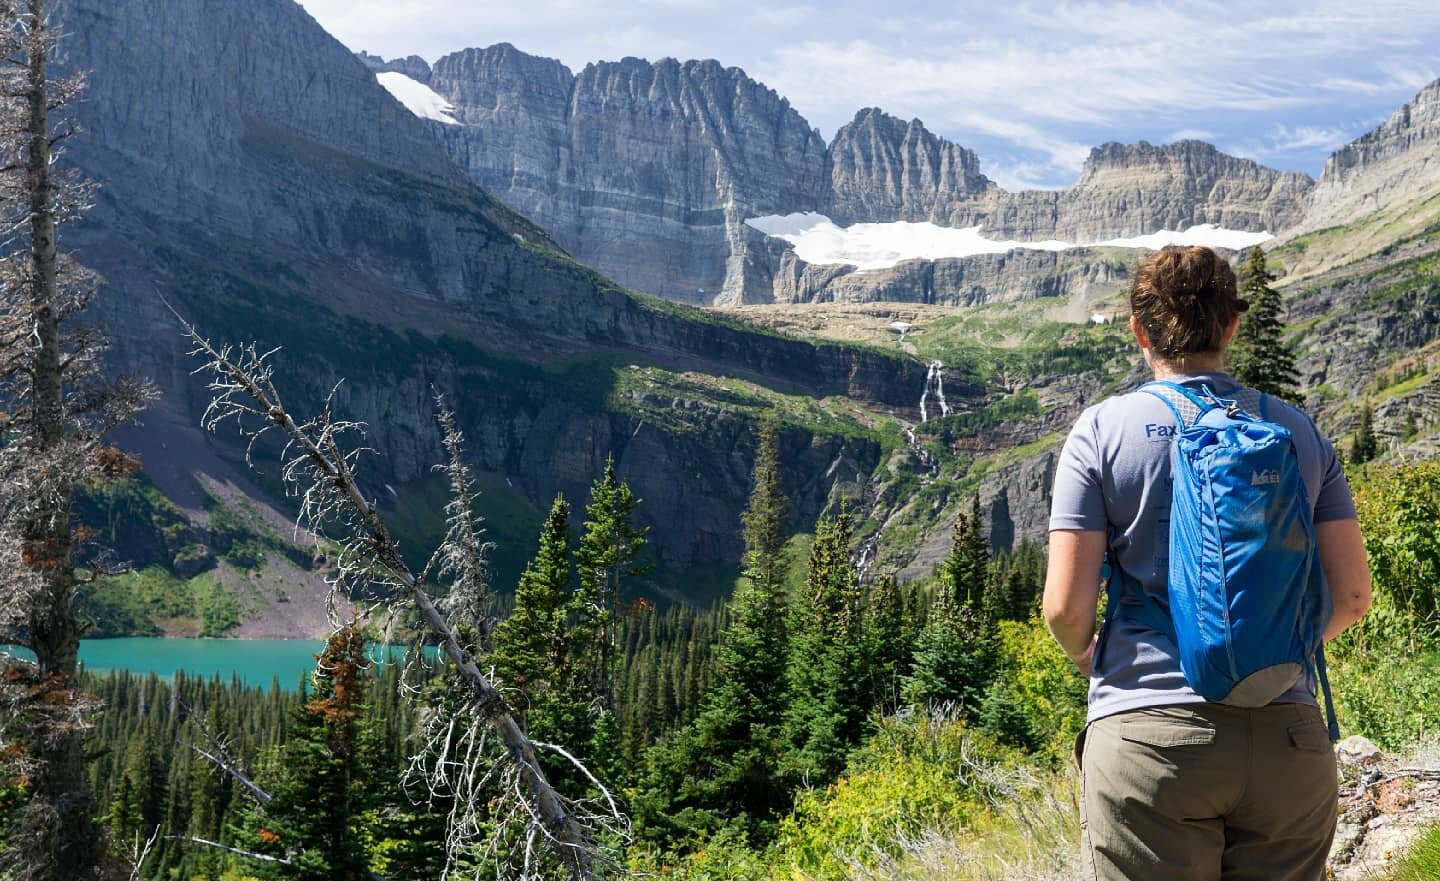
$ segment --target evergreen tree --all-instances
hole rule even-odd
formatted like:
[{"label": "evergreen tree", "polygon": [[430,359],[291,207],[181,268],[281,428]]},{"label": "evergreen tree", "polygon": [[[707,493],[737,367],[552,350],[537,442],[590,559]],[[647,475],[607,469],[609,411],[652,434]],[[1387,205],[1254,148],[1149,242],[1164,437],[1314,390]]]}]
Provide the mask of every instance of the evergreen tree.
[{"label": "evergreen tree", "polygon": [[144,825],[135,785],[128,773],[121,776],[116,788],[107,820],[109,836],[113,846],[124,848],[141,836]]},{"label": "evergreen tree", "polygon": [[1257,246],[1250,249],[1248,259],[1240,274],[1241,295],[1248,303],[1248,309],[1243,315],[1236,335],[1227,353],[1233,375],[1242,384],[1293,403],[1299,403],[1300,397],[1297,387],[1299,377],[1295,367],[1295,354],[1284,338],[1284,326],[1280,319],[1281,307],[1280,296],[1270,284],[1276,277],[1268,270],[1264,251]]},{"label": "evergreen tree", "polygon": [[992,603],[989,617],[993,620],[1026,621],[1035,613],[1043,586],[1045,571],[1045,554],[1040,546],[1027,542],[1019,547],[1014,553],[994,561],[991,578]]},{"label": "evergreen tree", "polygon": [[966,607],[978,612],[982,609],[988,578],[988,542],[983,533],[983,523],[978,493],[972,496],[969,514],[963,512],[957,515],[952,536],[951,552],[941,566],[942,595],[941,602],[957,608]]},{"label": "evergreen tree", "polygon": [[871,682],[872,701],[886,713],[893,712],[899,704],[901,684],[909,672],[914,649],[907,636],[904,595],[894,575],[887,574],[878,576],[867,594],[865,629],[865,650]]},{"label": "evergreen tree", "polygon": [[592,671],[593,693],[601,709],[613,713],[615,705],[615,637],[624,579],[643,573],[644,569],[636,564],[636,559],[646,545],[648,528],[636,528],[633,522],[635,511],[641,501],[617,475],[614,460],[610,457],[600,478],[592,484],[581,541],[576,557],[580,580],[576,609],[580,624],[577,638],[572,644],[576,668]]},{"label": "evergreen tree", "polygon": [[791,648],[787,668],[789,695],[785,731],[790,750],[789,763],[794,770],[815,782],[833,780],[842,769],[846,751],[860,739],[870,705],[864,666],[865,658],[857,574],[851,561],[852,515],[843,505],[836,517],[822,519],[817,525],[804,590],[791,615]]},{"label": "evergreen tree", "polygon": [[527,565],[516,588],[512,613],[497,627],[494,657],[498,678],[508,686],[520,689],[527,698],[517,708],[523,721],[529,715],[523,707],[541,702],[550,685],[569,676],[569,618],[573,595],[569,526],[570,505],[558,494],[542,527],[537,555]]},{"label": "evergreen tree", "polygon": [[1364,464],[1374,459],[1379,453],[1379,445],[1374,430],[1374,413],[1372,405],[1368,399],[1363,403],[1359,423],[1352,440],[1350,460],[1356,464]]},{"label": "evergreen tree", "polygon": [[[761,424],[750,503],[742,516],[746,552],[744,576],[729,605],[729,622],[718,650],[716,682],[707,692],[697,719],[650,755],[651,769],[637,812],[643,834],[654,836],[657,831],[673,832],[679,823],[693,840],[700,831],[713,831],[730,818],[738,818],[753,841],[761,840],[789,802],[789,787],[779,771],[782,723],[788,698],[783,687],[787,661],[786,594],[784,582],[787,505],[780,487],[780,468],[776,427],[769,418]],[[701,642],[692,635],[692,648]]]},{"label": "evergreen tree", "polygon": [[973,495],[969,512],[957,515],[950,556],[941,564],[938,596],[917,642],[912,670],[902,689],[906,701],[917,706],[957,706],[967,719],[974,720],[995,669],[997,645],[997,625],[1005,606],[990,576],[990,559],[978,494]]},{"label": "evergreen tree", "polygon": [[243,841],[255,852],[288,857],[289,864],[277,864],[272,870],[278,878],[299,881],[370,881],[364,822],[368,796],[366,782],[375,780],[375,768],[369,767],[359,724],[369,678],[364,638],[358,626],[351,624],[334,633],[318,658],[314,695],[294,717],[289,734],[272,767],[274,779],[264,781],[272,798],[247,824]]},{"label": "evergreen tree", "polygon": [[954,609],[943,606],[935,609],[920,636],[915,650],[912,670],[903,687],[903,696],[907,703],[920,708],[954,707],[965,718],[972,721],[976,718],[993,674],[993,644],[985,632],[978,612],[964,605]]}]

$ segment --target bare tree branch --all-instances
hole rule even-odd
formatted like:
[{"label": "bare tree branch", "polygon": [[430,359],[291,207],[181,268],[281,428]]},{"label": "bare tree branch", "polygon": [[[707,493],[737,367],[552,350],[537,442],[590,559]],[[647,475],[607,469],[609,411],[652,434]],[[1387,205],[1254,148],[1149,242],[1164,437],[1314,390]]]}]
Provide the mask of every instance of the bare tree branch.
[{"label": "bare tree branch", "polygon": [[167,835],[166,840],[198,844],[227,852],[257,861],[286,865],[292,865],[292,861],[288,858],[278,857],[249,851],[195,836],[183,835]]},{"label": "bare tree branch", "polygon": [[[217,347],[176,313],[197,357],[204,361],[196,373],[207,373],[213,398],[202,420],[210,431],[232,421],[246,440],[246,459],[253,464],[253,454],[260,439],[273,431],[282,438],[281,475],[288,490],[299,500],[299,521],[319,538],[325,536],[340,549],[332,589],[383,584],[414,605],[468,692],[456,713],[441,723],[447,748],[459,744],[465,751],[464,769],[451,768],[442,760],[441,780],[450,773],[457,805],[466,797],[478,795],[477,786],[503,781],[516,796],[520,816],[525,816],[572,881],[590,881],[598,876],[594,823],[604,823],[608,831],[625,826],[617,809],[593,816],[583,804],[567,799],[551,785],[536,755],[536,747],[525,734],[503,694],[477,664],[474,647],[465,643],[408,564],[372,501],[361,492],[355,470],[366,448],[348,443],[351,437],[364,440],[364,425],[335,417],[336,394],[333,388],[317,417],[298,423],[284,405],[274,380],[273,350],[262,352],[255,346]],[[459,463],[459,433],[443,414],[451,462],[446,469],[457,497],[447,510],[452,528],[440,555],[442,570],[483,583],[483,548],[471,510],[469,475]],[[473,840],[474,804],[464,804],[451,819],[452,846]],[[492,751],[487,732],[498,738]]]}]

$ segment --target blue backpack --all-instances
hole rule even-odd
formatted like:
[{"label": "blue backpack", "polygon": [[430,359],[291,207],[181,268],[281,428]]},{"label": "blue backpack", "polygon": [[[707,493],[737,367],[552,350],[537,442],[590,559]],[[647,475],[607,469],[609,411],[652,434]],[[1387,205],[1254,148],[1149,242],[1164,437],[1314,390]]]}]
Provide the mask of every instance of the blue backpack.
[{"label": "blue backpack", "polygon": [[1220,398],[1207,387],[1198,393],[1178,384],[1156,381],[1140,388],[1166,402],[1179,424],[1171,456],[1173,486],[1169,531],[1168,610],[1116,566],[1112,567],[1108,614],[1122,614],[1174,638],[1185,679],[1204,699],[1245,707],[1265,706],[1287,691],[1301,676],[1321,686],[1332,741],[1339,737],[1323,654],[1323,633],[1333,609],[1329,590],[1319,559],[1311,507],[1290,430],[1265,418],[1266,398],[1253,390],[1238,389],[1236,399]]}]

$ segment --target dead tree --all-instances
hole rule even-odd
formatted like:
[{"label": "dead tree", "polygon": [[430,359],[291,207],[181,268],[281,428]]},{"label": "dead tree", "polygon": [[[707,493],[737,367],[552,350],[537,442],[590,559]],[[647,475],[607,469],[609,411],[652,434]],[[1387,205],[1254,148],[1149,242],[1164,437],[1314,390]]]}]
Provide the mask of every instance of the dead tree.
[{"label": "dead tree", "polygon": [[316,417],[298,421],[285,407],[274,381],[273,350],[264,353],[255,346],[216,346],[185,322],[195,356],[203,360],[213,399],[202,421],[209,431],[232,422],[246,440],[247,463],[263,438],[274,433],[283,442],[280,469],[285,488],[298,500],[298,523],[335,557],[331,589],[354,595],[380,587],[415,609],[466,690],[456,709],[432,715],[425,733],[437,759],[427,764],[432,784],[454,798],[447,846],[452,870],[460,850],[477,846],[484,852],[496,845],[474,838],[484,827],[478,815],[510,817],[525,825],[515,853],[494,861],[502,874],[521,879],[539,878],[547,854],[572,881],[589,881],[605,874],[610,863],[599,852],[597,839],[623,840],[628,832],[623,816],[598,780],[588,777],[601,795],[598,801],[567,798],[549,782],[536,753],[546,750],[574,762],[562,748],[530,741],[498,686],[482,671],[479,661],[489,640],[488,623],[461,635],[431,595],[432,580],[443,570],[460,589],[458,613],[474,622],[488,621],[478,592],[484,583],[484,550],[470,506],[470,479],[460,456],[460,436],[447,412],[440,415],[450,461],[441,467],[450,479],[452,502],[447,508],[449,530],[443,543],[420,572],[413,571],[403,558],[394,537],[356,478],[356,468],[364,453],[364,425],[335,416],[337,385]]},{"label": "dead tree", "polygon": [[6,658],[0,692],[0,773],[20,784],[24,802],[8,830],[12,845],[0,850],[0,876],[26,881],[72,881],[94,876],[102,848],[87,787],[82,740],[91,708],[76,679],[78,644],[83,631],[75,613],[75,598],[97,567],[77,571],[76,552],[88,537],[71,522],[72,495],[81,482],[130,468],[125,456],[101,444],[107,430],[130,417],[152,394],[145,384],[128,380],[107,383],[101,375],[104,338],[80,321],[101,280],[58,250],[58,230],[89,208],[92,186],[58,166],[59,145],[76,131],[62,114],[84,85],[82,76],[52,79],[49,68],[55,40],[44,0],[0,0],[0,439],[0,636],[29,648],[36,655],[33,664]]}]

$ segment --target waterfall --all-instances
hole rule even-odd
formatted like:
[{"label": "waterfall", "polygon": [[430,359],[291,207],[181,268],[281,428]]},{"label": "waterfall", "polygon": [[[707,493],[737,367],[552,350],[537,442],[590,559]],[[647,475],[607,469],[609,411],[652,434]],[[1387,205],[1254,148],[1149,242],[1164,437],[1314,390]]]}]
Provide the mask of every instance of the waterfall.
[{"label": "waterfall", "polygon": [[943,392],[943,364],[939,359],[930,363],[919,404],[919,409],[922,423],[928,421],[927,401],[933,386],[937,400],[940,406],[942,417],[948,415],[949,409]]}]

